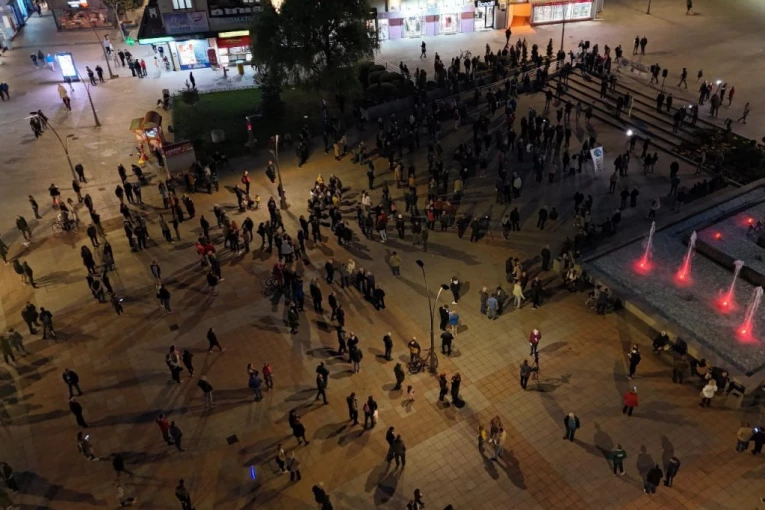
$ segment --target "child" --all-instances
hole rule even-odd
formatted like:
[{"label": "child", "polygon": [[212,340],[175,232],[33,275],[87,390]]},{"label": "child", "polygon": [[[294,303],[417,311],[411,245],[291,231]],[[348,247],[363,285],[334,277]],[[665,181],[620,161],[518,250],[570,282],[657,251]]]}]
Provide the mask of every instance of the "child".
[{"label": "child", "polygon": [[484,424],[479,424],[478,429],[478,445],[479,451],[483,451],[484,442],[485,442],[488,436],[488,435],[483,425]]},{"label": "child", "polygon": [[410,384],[407,388],[407,393],[408,405],[410,405],[411,406],[415,399],[415,391],[414,391],[412,386]]}]

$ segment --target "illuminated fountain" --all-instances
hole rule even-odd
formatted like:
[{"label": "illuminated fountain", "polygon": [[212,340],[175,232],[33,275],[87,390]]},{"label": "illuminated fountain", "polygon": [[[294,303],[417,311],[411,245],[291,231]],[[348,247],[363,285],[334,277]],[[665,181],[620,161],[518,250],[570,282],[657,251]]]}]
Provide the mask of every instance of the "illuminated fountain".
[{"label": "illuminated fountain", "polygon": [[740,336],[751,337],[753,325],[758,309],[761,303],[763,292],[763,288],[758,286],[754,290],[749,302],[743,322],[739,329]]},{"label": "illuminated fountain", "polygon": [[677,274],[677,278],[682,282],[686,282],[690,281],[691,265],[694,253],[695,253],[695,247],[697,236],[696,231],[693,231],[690,237],[687,251],[682,264]]},{"label": "illuminated fountain", "polygon": [[656,227],[655,221],[652,221],[648,237],[645,244],[645,248],[644,253],[642,257],[638,263],[638,269],[641,271],[649,271],[651,267],[651,260],[653,248],[653,238],[655,233]]},{"label": "illuminated fountain", "polygon": [[734,297],[734,292],[737,279],[741,270],[744,265],[744,262],[740,260],[736,260],[733,264],[734,264],[734,271],[733,278],[728,291],[721,297],[720,303],[724,310],[730,310],[734,305],[735,295]]}]

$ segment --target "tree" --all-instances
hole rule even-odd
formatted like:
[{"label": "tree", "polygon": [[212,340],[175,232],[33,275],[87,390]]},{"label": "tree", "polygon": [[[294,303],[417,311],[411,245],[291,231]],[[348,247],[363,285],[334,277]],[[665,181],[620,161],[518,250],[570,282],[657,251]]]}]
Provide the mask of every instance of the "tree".
[{"label": "tree", "polygon": [[265,2],[264,11],[255,19],[252,29],[253,37],[253,60],[256,65],[279,66],[292,81],[309,81],[335,84],[347,80],[347,74],[353,72],[353,66],[362,59],[370,57],[378,44],[376,36],[366,24],[370,9],[367,0],[284,0],[278,13],[271,5]]},{"label": "tree", "polygon": [[111,8],[114,13],[116,26],[119,28],[119,21],[121,17],[125,15],[128,10],[134,10],[142,5],[142,0],[103,0],[104,4]]}]

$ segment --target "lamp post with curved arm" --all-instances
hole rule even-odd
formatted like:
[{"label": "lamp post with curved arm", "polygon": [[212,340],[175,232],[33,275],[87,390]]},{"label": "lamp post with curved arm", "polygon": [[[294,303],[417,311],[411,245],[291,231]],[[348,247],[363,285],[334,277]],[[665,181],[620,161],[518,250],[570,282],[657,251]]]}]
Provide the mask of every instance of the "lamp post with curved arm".
[{"label": "lamp post with curved arm", "polygon": [[434,303],[431,299],[431,297],[427,282],[425,270],[423,261],[418,259],[416,263],[421,269],[427,293],[430,322],[430,364],[429,369],[431,373],[435,375],[437,371],[437,357],[435,349],[434,322],[434,316],[435,306],[438,302],[441,292],[450,288],[447,285],[441,284]]}]

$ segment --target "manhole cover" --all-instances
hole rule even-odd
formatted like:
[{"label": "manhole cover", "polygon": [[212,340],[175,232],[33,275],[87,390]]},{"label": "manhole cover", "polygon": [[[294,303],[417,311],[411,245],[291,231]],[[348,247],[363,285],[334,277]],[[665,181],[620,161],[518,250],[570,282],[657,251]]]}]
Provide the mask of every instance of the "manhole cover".
[{"label": "manhole cover", "polygon": [[231,445],[239,442],[238,437],[234,434],[232,435],[227,437],[226,440],[229,445]]}]

